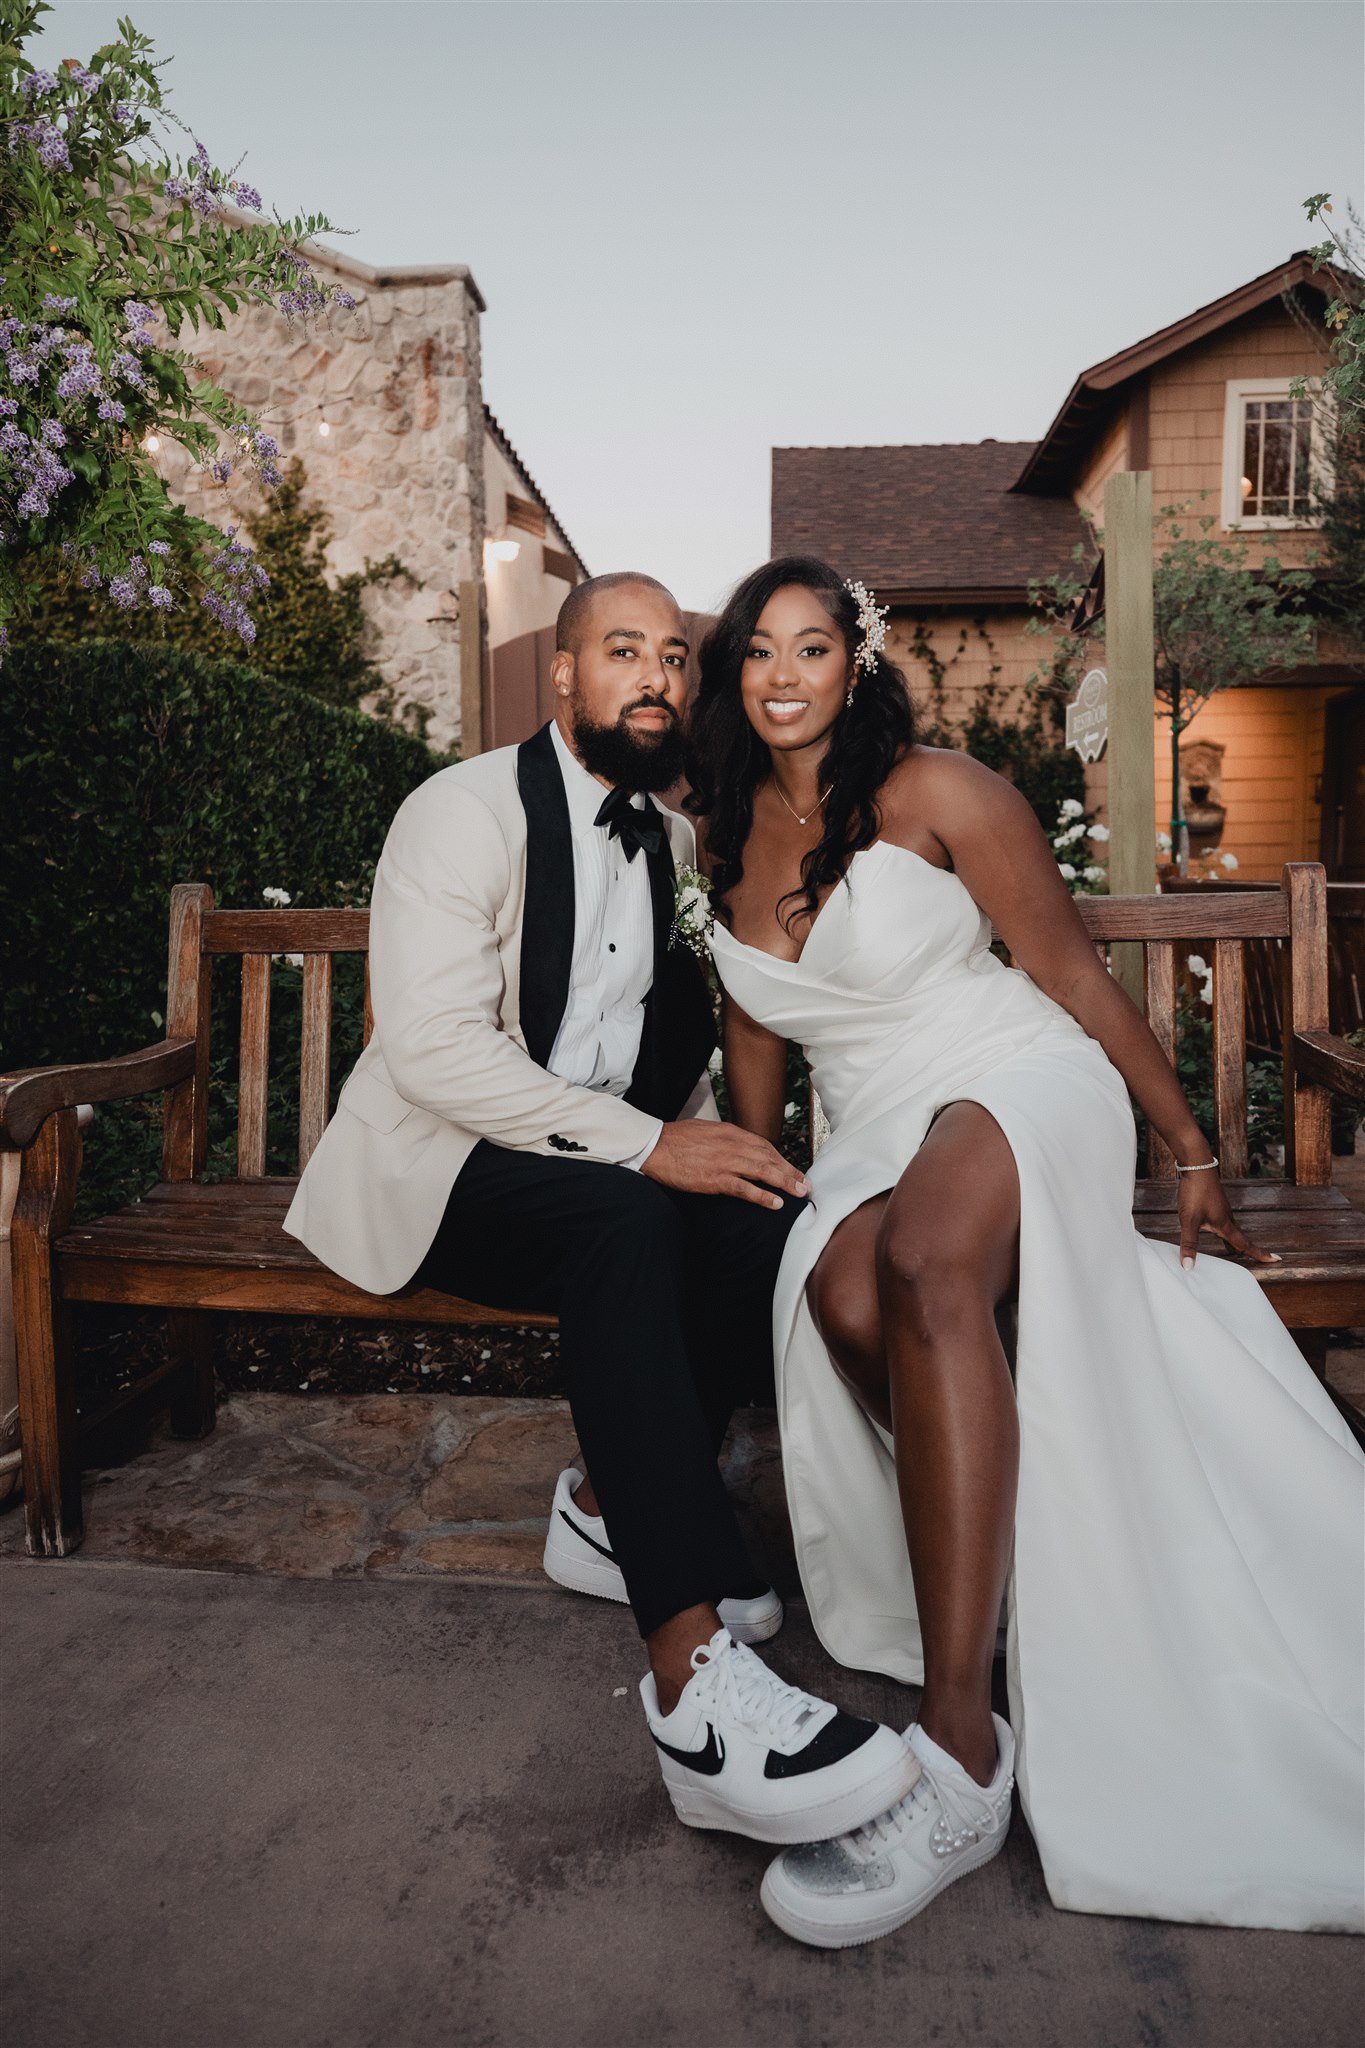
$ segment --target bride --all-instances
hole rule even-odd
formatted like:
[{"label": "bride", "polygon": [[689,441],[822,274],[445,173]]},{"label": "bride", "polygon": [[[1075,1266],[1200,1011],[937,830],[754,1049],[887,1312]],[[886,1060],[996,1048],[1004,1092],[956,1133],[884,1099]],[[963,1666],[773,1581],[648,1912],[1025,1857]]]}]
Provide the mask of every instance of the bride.
[{"label": "bride", "polygon": [[[705,645],[692,725],[694,808],[705,824],[732,1116],[772,1141],[781,1127],[787,1040],[803,1044],[832,1133],[809,1173],[814,1200],[789,1237],[774,1307],[786,1490],[803,1584],[818,1635],[834,1658],[924,1687],[910,1741],[922,1773],[906,1800],[852,1836],[785,1852],[767,1870],[762,1899],[777,1925],[806,1942],[841,1947],[892,1931],[1002,1847],[1016,1777],[1054,1904],[1078,1910],[1257,1926],[1349,1930],[1362,1926],[1362,1455],[1246,1266],[1198,1255],[1206,1231],[1251,1265],[1267,1261],[1235,1222],[1210,1149],[1149,1027],[1097,958],[1031,808],[1006,781],[966,756],[917,744],[905,681],[882,652],[882,613],[820,561],[788,557],[760,568],[736,589]],[[1131,1223],[1135,1141],[1130,1095],[1173,1149],[1179,1172],[1180,1249],[1143,1240]],[[1003,1596],[1010,1723],[991,1714],[991,1669]],[[1017,1360],[1013,1382],[995,1316],[1017,1301]],[[1006,968],[989,950],[993,920],[1018,967]]]}]

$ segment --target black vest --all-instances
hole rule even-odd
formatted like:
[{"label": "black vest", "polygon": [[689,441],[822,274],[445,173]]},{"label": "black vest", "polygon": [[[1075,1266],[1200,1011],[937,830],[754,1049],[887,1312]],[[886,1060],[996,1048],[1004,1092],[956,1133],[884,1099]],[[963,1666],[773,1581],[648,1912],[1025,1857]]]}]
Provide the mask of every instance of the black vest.
[{"label": "black vest", "polygon": [[[547,1067],[568,1002],[575,928],[572,833],[568,802],[549,724],[518,748],[517,782],[528,825],[521,954],[520,1023],[530,1057]],[[663,858],[647,862],[653,909],[654,981],[645,1001],[640,1048],[626,1102],[666,1121],[676,1117],[694,1089],[717,1042],[710,993],[700,963],[688,949],[668,945],[675,917],[672,856],[666,837]]]}]

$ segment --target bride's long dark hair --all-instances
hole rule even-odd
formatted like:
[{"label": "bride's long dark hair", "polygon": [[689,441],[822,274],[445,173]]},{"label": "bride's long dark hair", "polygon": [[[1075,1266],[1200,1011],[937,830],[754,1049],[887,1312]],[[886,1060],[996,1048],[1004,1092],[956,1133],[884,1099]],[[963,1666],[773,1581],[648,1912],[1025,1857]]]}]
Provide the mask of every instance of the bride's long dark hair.
[{"label": "bride's long dark hair", "polygon": [[[741,696],[741,671],[759,618],[773,594],[787,586],[809,588],[842,634],[850,666],[861,641],[857,604],[836,571],[815,557],[785,556],[759,567],[738,585],[701,646],[699,690],[688,719],[688,810],[704,819],[717,909],[724,916],[725,900],[742,876],[744,850],[752,825],[755,790],[772,772],[769,751],[750,725]],[[782,899],[787,929],[799,915],[813,920],[822,894],[843,876],[853,856],[879,836],[881,821],[876,797],[891,770],[915,738],[915,718],[906,681],[895,664],[881,654],[857,675],[852,702],[838,712],[823,765],[827,789],[821,840],[802,858],[801,886]]]}]

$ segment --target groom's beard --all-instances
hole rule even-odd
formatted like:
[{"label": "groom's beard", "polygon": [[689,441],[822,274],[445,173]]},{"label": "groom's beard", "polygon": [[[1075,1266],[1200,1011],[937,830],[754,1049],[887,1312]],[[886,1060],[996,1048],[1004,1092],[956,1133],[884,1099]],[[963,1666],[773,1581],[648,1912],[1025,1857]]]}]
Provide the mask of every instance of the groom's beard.
[{"label": "groom's beard", "polygon": [[[575,750],[588,771],[616,787],[635,792],[663,792],[680,780],[684,763],[684,741],[678,713],[662,698],[646,696],[626,706],[614,724],[600,725],[589,720],[579,700],[572,703],[572,734]],[[630,713],[645,706],[667,710],[671,723],[660,731],[648,734],[636,733],[627,722]]]}]

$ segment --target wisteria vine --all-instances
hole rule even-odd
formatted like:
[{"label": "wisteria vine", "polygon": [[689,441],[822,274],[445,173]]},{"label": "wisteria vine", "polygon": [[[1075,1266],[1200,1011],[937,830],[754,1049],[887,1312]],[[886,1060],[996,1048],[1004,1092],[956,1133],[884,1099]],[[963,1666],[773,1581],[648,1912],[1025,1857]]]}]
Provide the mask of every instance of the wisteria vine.
[{"label": "wisteria vine", "polygon": [[269,583],[243,539],[174,505],[145,445],[154,437],[176,440],[219,485],[245,470],[268,488],[281,482],[279,444],[258,418],[213,383],[177,338],[187,324],[219,325],[243,303],[271,304],[288,320],[308,321],[357,301],[319,277],[302,246],[332,225],[321,216],[266,217],[261,193],[235,171],[221,170],[198,139],[186,157],[168,152],[157,131],[179,126],[166,106],[150,40],[121,20],[118,37],[84,64],[32,65],[25,48],[51,9],[43,0],[0,0],[0,219],[5,225],[0,260],[0,646],[10,617],[23,614],[25,561],[59,552],[84,588],[103,590],[115,613],[171,611],[191,593],[225,630],[248,642],[256,636],[250,603]]}]

